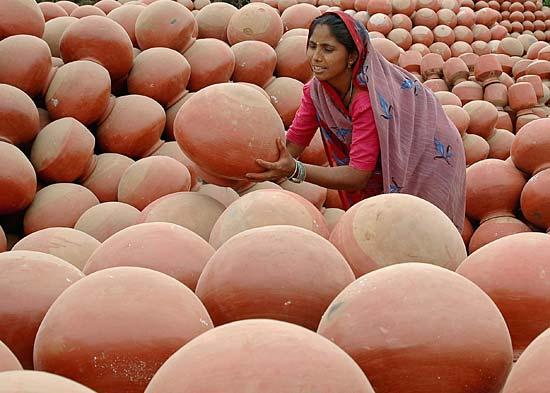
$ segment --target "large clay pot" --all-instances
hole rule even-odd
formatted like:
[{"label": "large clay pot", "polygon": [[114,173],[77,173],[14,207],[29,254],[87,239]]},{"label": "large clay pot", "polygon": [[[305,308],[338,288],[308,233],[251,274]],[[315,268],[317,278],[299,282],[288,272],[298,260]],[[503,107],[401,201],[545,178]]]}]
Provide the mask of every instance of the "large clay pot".
[{"label": "large clay pot", "polygon": [[467,103],[462,107],[469,113],[470,121],[468,131],[468,133],[478,135],[486,139],[490,138],[494,134],[494,130],[498,119],[498,112],[494,105],[486,101],[480,100],[475,100]]},{"label": "large clay pot", "polygon": [[467,80],[469,76],[469,72],[468,68],[462,59],[458,58],[451,58],[443,64],[443,74],[448,85],[453,86],[459,83]]},{"label": "large clay pot", "polygon": [[[196,292],[207,308],[215,325],[219,325],[238,320],[253,318],[265,318],[281,320],[316,330],[322,315],[332,300],[340,291],[354,280],[354,276],[347,262],[333,245],[320,236],[302,228],[286,225],[278,225],[251,229],[237,234],[219,248],[206,265],[198,283]],[[315,285],[311,285],[310,277],[314,275],[318,278]],[[278,245],[285,244],[284,252]],[[244,276],[239,273],[243,271],[248,273]],[[293,250],[289,255],[287,250]]]},{"label": "large clay pot", "polygon": [[309,29],[311,22],[317,17],[321,15],[321,13],[314,4],[300,3],[286,9],[281,15],[281,19],[283,23],[284,29],[285,31],[289,31],[293,29],[302,28]]},{"label": "large clay pot", "polygon": [[[324,314],[317,332],[326,337],[350,354],[368,377],[377,393],[398,392],[403,391],[463,393],[465,386],[475,392],[498,393],[504,384],[512,363],[512,349],[510,337],[504,319],[495,305],[485,293],[470,281],[451,271],[433,265],[417,263],[408,263],[400,265],[390,266],[370,273],[358,279],[338,295]],[[456,367],[470,371],[456,373]],[[387,367],[389,361],[393,366]]]},{"label": "large clay pot", "polygon": [[483,246],[506,236],[524,232],[531,232],[531,229],[523,222],[513,217],[496,217],[483,222],[474,232],[470,240],[468,250],[470,254],[471,254]]},{"label": "large clay pot", "polygon": [[43,15],[35,0],[5,0],[0,3],[0,41],[7,37],[22,34],[32,35],[41,38],[44,31],[45,20]]},{"label": "large clay pot", "polygon": [[535,174],[550,167],[550,136],[547,131],[550,126],[550,119],[546,118],[532,121],[523,127],[517,133],[511,148],[511,155],[514,165],[523,172],[530,174]]},{"label": "large clay pot", "polygon": [[282,77],[274,79],[274,80],[264,88],[271,98],[271,102],[280,116],[286,129],[289,128],[300,105],[303,92],[303,83],[292,78]]},{"label": "large clay pot", "polygon": [[213,38],[197,39],[192,46],[184,52],[184,56],[191,66],[191,72],[188,86],[190,91],[198,91],[203,88],[213,84],[229,82],[235,67],[235,56],[226,42]]},{"label": "large clay pot", "polygon": [[524,349],[542,332],[548,328],[550,293],[545,273],[549,267],[550,245],[550,238],[547,234],[533,233],[519,233],[495,241],[481,248],[466,259],[456,271],[473,282],[490,296],[500,310],[506,321],[512,339],[515,360]]},{"label": "large clay pot", "polygon": [[486,54],[479,57],[475,66],[475,76],[478,81],[482,82],[484,87],[499,81],[499,77],[502,73],[502,68],[500,62],[495,54]]},{"label": "large clay pot", "polygon": [[227,29],[228,42],[232,45],[247,40],[256,40],[264,42],[273,47],[277,45],[284,31],[283,23],[278,13],[271,7],[266,4],[258,3],[250,3],[239,9],[230,19]]},{"label": "large clay pot", "polygon": [[79,121],[86,126],[94,123],[105,117],[109,112],[113,104],[111,97],[111,81],[108,71],[102,66],[91,61],[83,60],[69,63],[59,68],[55,74],[44,98],[49,115],[52,120],[68,117],[72,117]]},{"label": "large clay pot", "polygon": [[78,60],[90,60],[98,63],[107,69],[113,81],[119,80],[127,75],[132,66],[133,60],[132,43],[126,31],[117,23],[111,19],[99,16],[89,16],[83,18],[67,27],[62,37],[60,44],[60,50],[62,58],[65,63]]},{"label": "large clay pot", "polygon": [[231,78],[234,82],[247,82],[255,84],[262,87],[272,81],[277,62],[277,55],[274,49],[264,42],[253,40],[248,40],[237,43],[231,47],[235,57],[235,66],[233,74]]},{"label": "large clay pot", "polygon": [[105,152],[118,153],[134,158],[139,158],[149,156],[160,147],[162,143],[160,137],[164,129],[166,118],[165,112],[161,105],[149,97],[138,95],[129,95],[116,98],[114,106],[108,117],[98,127],[96,136],[99,147]]},{"label": "large clay pot", "polygon": [[35,197],[37,185],[36,175],[34,169],[24,153],[14,146],[6,142],[0,141],[0,190],[4,190],[0,194],[0,215],[15,213],[23,210],[29,206]]},{"label": "large clay pot", "polygon": [[75,119],[67,117],[51,122],[40,131],[33,144],[30,157],[39,178],[45,182],[72,182],[82,177],[89,169],[92,164],[95,142],[94,136],[88,129]]},{"label": "large clay pot", "polygon": [[232,188],[228,187],[223,187],[212,184],[201,184],[196,191],[200,194],[209,196],[219,202],[226,207],[227,207],[239,198],[239,194]]},{"label": "large clay pot", "polygon": [[[72,379],[101,392],[143,391],[159,367],[178,349],[189,341],[212,327],[207,311],[190,289],[167,275],[148,269],[132,267],[118,267],[100,271],[85,277],[69,288],[57,299],[47,313],[37,334],[34,353],[35,369],[55,373]],[[58,346],[59,342],[71,343],[71,346]],[[63,326],[73,326],[70,331]]]},{"label": "large clay pot", "polygon": [[74,228],[91,236],[102,243],[114,234],[130,226],[135,225],[141,222],[141,212],[132,206],[121,202],[106,202],[92,207],[82,214],[76,223]]},{"label": "large clay pot", "polygon": [[532,113],[531,108],[537,105],[537,99],[535,91],[531,83],[525,82],[519,82],[511,86],[508,90],[508,99],[510,108],[516,112],[517,116],[520,116]]},{"label": "large clay pot", "polygon": [[210,4],[201,9],[195,16],[198,26],[198,38],[213,38],[227,42],[227,27],[232,16],[239,10],[231,4],[220,2]]},{"label": "large clay pot", "polygon": [[214,253],[214,249],[201,237],[187,229],[175,224],[159,222],[135,225],[122,230],[109,238],[91,255],[84,269],[86,275],[104,269],[120,266],[131,266],[147,268],[161,272],[173,277],[194,291],[204,267]]},{"label": "large clay pot", "polygon": [[484,93],[483,100],[489,102],[495,106],[497,110],[502,111],[508,104],[508,89],[506,85],[502,83],[492,83],[484,88]]},{"label": "large clay pot", "polygon": [[539,228],[547,231],[550,227],[550,202],[549,198],[550,176],[550,171],[548,168],[537,173],[531,177],[522,190],[520,202],[522,214],[531,223]]},{"label": "large clay pot", "polygon": [[197,165],[190,160],[182,151],[176,141],[172,141],[164,144],[152,155],[165,156],[173,158],[185,165],[190,173],[191,179],[191,190],[195,190],[198,186],[199,180],[199,175],[197,169]]},{"label": "large clay pot", "polygon": [[118,201],[129,204],[141,211],[152,202],[166,195],[182,191],[190,191],[191,177],[189,172],[185,166],[173,158],[162,156],[153,156],[141,159],[132,164],[123,174],[120,180],[118,188]]},{"label": "large clay pot", "polygon": [[465,134],[468,128],[470,121],[470,117],[467,111],[461,107],[456,105],[443,105],[443,108],[446,114],[456,127],[462,136]]},{"label": "large clay pot", "polygon": [[550,379],[548,374],[546,368],[550,359],[550,329],[547,329],[533,340],[518,359],[508,377],[502,393],[519,393],[523,391],[527,391],[533,393],[544,393],[550,383]]},{"label": "large clay pot", "polygon": [[100,16],[104,17],[106,16],[105,12],[100,9],[100,8],[92,6],[93,5],[84,5],[80,6],[70,13],[70,16],[80,19],[89,16]]},{"label": "large clay pot", "polygon": [[173,49],[165,48],[152,48],[144,51],[135,57],[133,66],[127,80],[128,92],[134,94],[150,97],[159,103],[164,107],[170,107],[180,99],[186,92],[187,85],[191,74],[191,66],[183,55]]},{"label": "large clay pot", "polygon": [[46,85],[53,76],[53,72],[51,60],[51,53],[49,47],[42,39],[28,35],[16,35],[0,41],[0,83],[9,84],[22,90],[30,96],[33,97],[43,93]]},{"label": "large clay pot", "polygon": [[[205,88],[193,95],[180,109],[174,123],[175,136],[180,147],[188,157],[206,171],[229,179],[245,179],[246,173],[263,171],[255,161],[256,157],[268,161],[274,161],[279,157],[275,141],[277,137],[284,139],[284,131],[282,122],[270,102],[265,99],[262,94],[250,87],[236,84],[217,84]],[[219,145],[224,145],[223,155],[217,154]]]},{"label": "large clay pot", "polygon": [[101,0],[93,5],[101,9],[105,14],[109,15],[113,10],[121,7],[121,3],[117,1],[113,0]]},{"label": "large clay pot", "polygon": [[288,77],[296,79],[306,84],[313,76],[312,69],[308,59],[306,53],[303,49],[307,47],[308,38],[305,36],[293,36],[280,41],[275,50],[277,56],[276,73],[278,77]]},{"label": "large clay pot", "polygon": [[[293,393],[299,380],[302,391],[322,393],[337,392],[374,393],[367,379],[352,359],[333,343],[308,330],[295,325],[278,321],[257,319],[235,322],[219,327],[205,333],[180,349],[161,367],[146,389],[145,393],[158,393],[170,391],[243,391],[256,391],[260,388],[263,393]],[[250,355],[242,357],[244,351]],[[186,370],[183,376],[181,370]]]},{"label": "large clay pot", "polygon": [[86,177],[82,179],[82,185],[92,191],[96,196],[100,202],[117,201],[118,187],[121,178],[126,169],[134,163],[132,159],[120,154],[114,153],[104,153],[98,155],[95,159],[95,166],[92,172]]},{"label": "large clay pot", "polygon": [[[383,194],[362,201],[351,207],[341,219],[330,235],[330,240],[345,257],[357,277],[369,272],[385,266],[407,262],[421,262],[439,265],[454,270],[466,256],[466,250],[460,234],[449,218],[433,204],[414,196],[405,194]],[[393,225],[397,219],[401,224],[397,227]]]},{"label": "large clay pot", "polygon": [[51,52],[51,56],[61,58],[60,49],[60,44],[61,38],[64,32],[71,24],[75,23],[79,19],[73,17],[67,16],[63,16],[51,20],[46,23],[44,33],[42,39],[47,43],[49,47]]},{"label": "large clay pot", "polygon": [[[36,335],[40,324],[49,308],[63,291],[84,276],[78,269],[58,257],[40,252],[30,251],[11,251],[0,254],[0,294],[3,300],[0,307],[0,340],[6,344],[15,354],[25,369],[33,369],[33,348]],[[0,391],[4,390],[0,381]]]},{"label": "large clay pot", "polygon": [[135,36],[141,50],[143,50],[155,47],[165,47],[173,49],[180,52],[188,48],[194,42],[193,33],[196,26],[196,22],[192,13],[184,6],[177,2],[165,0],[161,0],[148,5],[139,15],[135,24]]},{"label": "large clay pot", "polygon": [[516,136],[511,132],[507,130],[503,129],[495,129],[495,133],[487,141],[490,147],[489,156],[487,157],[503,160],[507,160],[510,156],[510,152],[512,144]]},{"label": "large clay pot", "polygon": [[472,101],[479,100],[483,100],[483,89],[478,83],[471,81],[465,81],[458,84],[452,88],[452,93],[459,97],[463,105],[465,105]]},{"label": "large clay pot", "polygon": [[153,202],[142,211],[142,222],[167,222],[176,224],[186,228],[197,234],[207,241],[209,240],[213,226],[225,209],[225,206],[213,198],[196,192],[180,192],[165,196]]},{"label": "large clay pot", "polygon": [[442,106],[447,105],[452,105],[461,107],[463,105],[462,104],[459,98],[454,94],[450,92],[436,92],[435,95],[439,102]]},{"label": "large clay pot", "polygon": [[[97,197],[85,187],[70,183],[56,183],[43,188],[37,192],[33,201],[25,213],[23,224],[24,228],[24,233],[28,235],[41,229],[53,227],[66,227],[73,228],[80,215],[89,208],[99,203]],[[63,209],[58,208],[63,205]]]},{"label": "large clay pot", "polygon": [[62,1],[57,1],[56,4],[60,6],[69,14],[73,12],[74,10],[78,8],[78,5],[71,1],[65,0],[60,0]]},{"label": "large clay pot", "polygon": [[20,89],[6,84],[0,84],[0,141],[6,142],[17,145],[24,144],[33,140],[40,130],[39,117],[39,113],[36,106],[30,97]]},{"label": "large clay pot", "polygon": [[215,223],[210,236],[210,244],[217,249],[231,237],[248,229],[272,225],[292,225],[310,230],[328,239],[329,232],[323,217],[317,208],[304,198],[294,193],[285,190],[271,189],[260,189],[243,195],[223,212]]},{"label": "large clay pot", "polygon": [[[5,375],[10,371],[15,371],[22,370],[22,367],[19,361],[12,351],[0,340],[0,371],[1,375]],[[0,390],[4,386],[0,384]]]}]

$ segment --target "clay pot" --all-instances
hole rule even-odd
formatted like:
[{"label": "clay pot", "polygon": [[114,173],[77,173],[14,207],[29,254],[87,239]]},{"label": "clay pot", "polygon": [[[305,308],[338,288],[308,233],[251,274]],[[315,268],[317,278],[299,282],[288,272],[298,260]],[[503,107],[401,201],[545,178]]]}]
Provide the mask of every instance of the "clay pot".
[{"label": "clay pot", "polygon": [[95,141],[94,135],[84,126],[79,122],[73,118],[63,118],[50,123],[44,127],[40,132],[33,143],[30,158],[38,176],[43,182],[72,182],[84,176],[90,171],[93,164],[93,157]]},{"label": "clay pot", "polygon": [[120,154],[112,153],[103,153],[95,156],[95,166],[92,172],[86,177],[82,179],[82,185],[90,190],[94,193],[100,202],[117,201],[118,186],[121,178],[126,169],[134,163],[132,159]]},{"label": "clay pot", "polygon": [[533,233],[521,233],[505,237],[489,244],[468,257],[456,271],[472,281],[490,296],[499,309],[507,323],[510,333],[514,350],[514,356],[516,360],[523,350],[542,332],[547,328],[549,316],[546,307],[550,298],[550,293],[543,274],[548,268],[548,256],[550,252],[550,240],[547,234]]},{"label": "clay pot", "polygon": [[517,393],[526,387],[530,392],[537,393],[543,393],[550,382],[544,367],[548,362],[548,349],[550,345],[550,330],[547,329],[533,340],[524,351],[515,364],[501,393]]},{"label": "clay pot", "polygon": [[487,141],[490,147],[489,155],[488,157],[502,160],[506,160],[510,156],[510,152],[512,144],[516,136],[511,132],[505,129],[495,129],[495,133]]},{"label": "clay pot", "polygon": [[40,130],[39,114],[36,106],[30,97],[21,90],[15,87],[5,84],[0,84],[0,141],[6,142],[17,145],[24,144],[33,140]]},{"label": "clay pot", "polygon": [[210,237],[210,244],[217,249],[230,238],[237,234],[249,229],[271,225],[293,225],[310,230],[326,238],[329,234],[324,218],[315,206],[301,196],[285,190],[263,189],[246,194],[229,206],[218,219],[212,230]]},{"label": "clay pot", "polygon": [[[429,49],[426,45],[419,43],[415,43],[417,44],[410,45],[412,46],[408,49],[412,51],[417,51],[423,56],[424,56],[430,53]],[[420,74],[416,77],[421,78]]]},{"label": "clay pot", "polygon": [[[169,359],[159,370],[146,389],[146,393],[158,393],[171,390],[182,391],[192,389],[221,391],[225,389],[234,390],[252,390],[261,385],[264,393],[291,393],[295,387],[290,381],[300,380],[304,390],[322,393],[345,391],[363,393],[370,393],[374,392],[364,374],[354,362],[339,348],[331,342],[308,330],[293,324],[272,320],[257,319],[236,322],[221,326],[203,334],[188,345],[184,346]],[[242,357],[243,350],[249,351],[250,356]],[[182,369],[189,371],[183,379],[181,374]],[[319,354],[310,359],[312,353]]]},{"label": "clay pot", "polygon": [[110,114],[98,127],[96,136],[99,147],[105,152],[118,153],[134,158],[141,158],[151,155],[163,142],[159,139],[165,127],[166,115],[161,105],[149,97],[138,95],[129,95],[116,98],[114,106]]},{"label": "clay pot", "polygon": [[401,53],[398,61],[398,65],[408,71],[413,72],[420,73],[420,68],[422,59],[422,55],[418,52],[413,50],[408,50],[408,51]]},{"label": "clay pot", "polygon": [[271,189],[282,190],[282,187],[274,182],[264,181],[265,182],[254,183],[253,182],[251,187],[244,190],[239,191],[239,195],[242,196],[253,192],[259,190],[267,189]]},{"label": "clay pot", "polygon": [[468,53],[473,53],[473,50],[471,46],[467,43],[458,41],[458,42],[453,43],[450,48],[452,57],[458,57],[463,54]]},{"label": "clay pot", "polygon": [[239,198],[239,194],[233,189],[229,187],[222,187],[212,184],[201,184],[197,191],[200,194],[208,196],[216,200],[226,207],[228,206]]},{"label": "clay pot", "polygon": [[1,375],[4,375],[11,371],[15,371],[22,370],[22,366],[17,358],[13,353],[5,344],[0,341],[0,369]]},{"label": "clay pot", "polygon": [[424,82],[423,85],[427,88],[434,92],[443,91],[448,91],[449,89],[446,83],[443,79],[431,79]]},{"label": "clay pot", "polygon": [[[517,132],[522,129],[525,125],[531,122],[539,119],[539,116],[533,113],[527,113],[529,114],[522,115],[517,117],[515,123],[515,131]],[[531,109],[530,112],[532,112]]]},{"label": "clay pot", "polygon": [[461,235],[466,246],[467,248],[468,246],[474,230],[472,225],[470,221],[467,217],[465,217],[464,222],[463,231],[462,229]]},{"label": "clay pot", "polygon": [[[430,203],[414,196],[403,194],[382,194],[362,201],[356,204],[346,212],[330,235],[330,240],[345,257],[357,277],[374,270],[390,265],[407,261],[414,261],[436,264],[454,270],[466,256],[466,251],[460,234],[449,218],[440,210]],[[389,224],[399,217],[401,224],[398,229]],[[399,247],[391,239],[400,239]],[[418,213],[413,215],[402,213],[406,211]],[[432,239],[431,243],[422,239]],[[418,219],[422,216],[422,225]],[[390,204],[393,209],[387,209]],[[402,235],[407,231],[407,236]],[[424,220],[428,219],[429,224]],[[384,242],[379,241],[383,238]]]},{"label": "clay pot", "polygon": [[174,124],[175,118],[179,110],[188,99],[192,97],[194,93],[184,93],[183,97],[181,98],[175,103],[166,109],[166,121],[164,135],[167,140],[174,141],[175,139],[173,126]]},{"label": "clay pot", "polygon": [[64,0],[60,0],[62,1],[57,1],[56,4],[60,6],[69,14],[73,11],[78,8],[78,5],[72,2],[73,1]]},{"label": "clay pot", "polygon": [[219,2],[221,3],[212,3],[202,8],[195,16],[198,26],[198,38],[213,38],[227,42],[227,28],[230,18],[239,10],[231,4]]},{"label": "clay pot", "polygon": [[436,92],[435,95],[441,105],[452,105],[461,107],[463,105],[462,104],[459,98],[454,94],[450,92]]},{"label": "clay pot", "polygon": [[299,28],[303,28],[308,29],[312,21],[317,17],[321,15],[321,12],[314,5],[305,3],[299,3],[288,8],[281,14],[281,18],[285,31],[289,31],[293,29]]},{"label": "clay pot", "polygon": [[380,13],[376,13],[378,14],[371,15],[367,23],[367,27],[368,31],[377,32],[382,33],[385,37],[385,35],[389,34],[393,27],[391,19],[388,15]]},{"label": "clay pot", "polygon": [[46,85],[53,76],[53,72],[51,60],[51,54],[48,46],[42,39],[28,35],[16,35],[0,41],[0,82],[11,85],[20,89],[32,97],[43,94]]},{"label": "clay pot", "polygon": [[314,165],[323,166],[328,166],[328,161],[326,153],[320,131],[318,129],[314,135],[309,144],[303,151],[300,156],[300,160],[305,163]]},{"label": "clay pot", "polygon": [[470,102],[484,99],[483,98],[483,89],[478,83],[471,81],[465,81],[458,84],[452,88],[452,93],[459,97],[463,105],[465,105]]},{"label": "clay pot", "polygon": [[185,57],[176,51],[168,48],[151,48],[140,53],[134,60],[134,64],[128,77],[127,84],[129,93],[150,97],[165,107],[169,107],[179,100],[186,92],[187,85],[191,75],[191,67]]},{"label": "clay pot", "polygon": [[535,174],[550,167],[550,149],[549,145],[550,141],[550,137],[546,131],[550,125],[550,119],[541,119],[535,120],[526,125],[517,133],[511,148],[511,156],[515,166],[520,170],[526,173]]},{"label": "clay pot", "polygon": [[508,99],[510,108],[516,112],[517,116],[527,115],[525,114],[532,113],[531,108],[537,105],[537,99],[534,88],[530,83],[526,82],[519,82],[511,86],[508,90]]},{"label": "clay pot", "polygon": [[188,86],[191,91],[197,91],[212,84],[229,82],[235,67],[235,57],[229,46],[224,42],[216,39],[208,38],[204,38],[196,41],[184,54],[191,67],[191,73]]},{"label": "clay pot", "polygon": [[431,30],[437,26],[438,21],[438,17],[436,13],[437,10],[434,10],[430,8],[419,8],[412,16],[412,21],[415,26],[425,26]]},{"label": "clay pot", "polygon": [[56,4],[52,2],[42,2],[38,4],[38,5],[43,15],[46,22],[55,18],[69,16],[65,9]]},{"label": "clay pot", "polygon": [[76,18],[67,16],[63,16],[51,20],[46,23],[44,33],[42,39],[47,43],[49,47],[51,52],[51,56],[61,58],[60,49],[60,44],[61,38],[64,32],[70,25],[79,20]]},{"label": "clay pot", "polygon": [[446,81],[449,85],[453,86],[459,83],[467,80],[469,76],[469,70],[464,61],[459,58],[451,58],[445,62],[443,66],[443,73]]},{"label": "clay pot", "polygon": [[486,101],[480,100],[467,102],[463,107],[468,113],[470,117],[470,122],[469,124],[468,133],[478,135],[486,139],[490,138],[494,133],[494,129],[498,119],[498,112],[494,105]]},{"label": "clay pot", "polygon": [[411,20],[409,16],[402,14],[395,14],[391,16],[391,19],[393,28],[401,28],[407,31],[408,32],[410,32],[413,27],[412,21]]},{"label": "clay pot", "polygon": [[[81,279],[62,294],[47,313],[37,334],[34,357],[36,369],[57,373],[103,392],[130,391],[143,391],[152,377],[163,362],[179,348],[195,337],[211,328],[212,323],[204,307],[192,291],[171,277],[153,270],[133,267],[120,267],[103,270]],[[70,350],[53,345],[53,343],[68,340],[67,331],[59,327],[68,325],[76,327],[70,333],[70,341],[76,345]],[[98,351],[104,354],[97,357]],[[111,350],[105,351],[106,346]]]},{"label": "clay pot", "polygon": [[113,10],[121,7],[121,5],[118,1],[112,0],[100,0],[100,1],[94,4],[94,6],[99,8],[107,15],[109,15]]},{"label": "clay pot", "polygon": [[[198,92],[183,105],[175,119],[174,126],[176,140],[187,156],[202,168],[214,174],[232,179],[244,179],[245,173],[262,171],[254,160],[260,157],[268,161],[274,161],[279,156],[274,141],[276,137],[283,137],[283,125],[273,107],[260,93],[250,87],[234,84],[218,84],[205,88]],[[224,159],[213,159],[211,155],[217,149],[205,149],[206,144],[214,141],[210,135],[216,135],[215,141],[216,145],[225,144]],[[210,109],[212,104],[218,109],[216,116],[212,118]],[[240,124],[245,117],[252,128],[248,129]],[[254,104],[255,111],[249,111],[247,103]],[[242,152],[245,147],[250,150],[247,154]],[[261,133],[261,137],[257,135],[253,133]],[[202,121],[208,117],[208,122]],[[235,133],[238,127],[238,135]]]},{"label": "clay pot", "polygon": [[135,28],[136,22],[140,14],[145,8],[143,5],[133,4],[127,4],[123,7],[120,7],[115,9],[109,13],[108,18],[118,23],[127,33],[129,37],[132,42],[133,46],[137,46],[137,40],[135,34]]},{"label": "clay pot", "polygon": [[[446,392],[463,392],[466,385],[477,391],[497,393],[503,386],[512,363],[512,350],[510,338],[504,319],[495,305],[482,290],[463,277],[449,270],[423,263],[404,263],[374,271],[358,279],[337,296],[325,313],[319,326],[318,333],[334,342],[354,359],[368,377],[377,393],[394,392],[410,389],[414,391],[434,391],[441,389]],[[446,364],[458,364],[476,373],[457,373],[448,368]],[[422,370],[428,368],[434,371],[434,378],[427,378]],[[391,303],[392,312],[380,311]],[[480,342],[476,334],[482,334],[486,339]],[[395,367],[385,367],[390,358]],[[415,324],[407,323],[414,313]],[[416,350],[403,352],[403,346]],[[461,343],[459,347],[455,346],[456,339]]]},{"label": "clay pot", "polygon": [[74,228],[91,236],[100,242],[103,242],[114,234],[130,226],[138,224],[141,218],[141,212],[132,206],[119,202],[106,202],[92,207],[82,214],[76,223]]},{"label": "clay pot", "polygon": [[486,54],[479,57],[476,63],[475,68],[475,76],[478,81],[482,82],[484,87],[499,81],[498,77],[499,78],[502,73],[502,68],[500,63],[496,55],[492,54]]},{"label": "clay pot", "polygon": [[443,105],[443,108],[446,114],[451,121],[456,127],[462,136],[465,134],[469,126],[470,121],[470,117],[467,111],[461,107],[456,105]]},{"label": "clay pot", "polygon": [[499,217],[490,219],[482,223],[474,232],[469,244],[469,253],[471,254],[480,248],[494,241],[504,237],[519,233],[527,232],[531,232],[530,228],[523,222],[513,217]]},{"label": "clay pot", "polygon": [[142,211],[142,222],[167,222],[179,225],[188,229],[197,234],[208,242],[210,234],[215,223],[225,209],[225,206],[213,198],[194,192],[179,192],[162,197],[153,202]]},{"label": "clay pot", "polygon": [[385,38],[373,38],[371,41],[372,46],[387,60],[393,64],[397,64],[400,54],[402,50],[396,44],[390,40]]},{"label": "clay pot", "polygon": [[231,49],[235,57],[235,65],[233,74],[230,79],[236,82],[246,82],[253,83],[259,86],[266,86],[273,78],[273,74],[275,70],[277,62],[277,55],[274,49],[264,42],[251,40],[240,42],[232,46]]},{"label": "clay pot", "polygon": [[504,107],[508,106],[508,90],[507,86],[501,83],[491,83],[484,88],[484,93],[483,100],[489,102],[495,106],[498,110],[502,111]]},{"label": "clay pot", "polygon": [[439,54],[431,53],[422,58],[420,67],[423,79],[425,80],[434,79],[439,79],[443,74],[443,70],[444,62],[442,57]]},{"label": "clay pot", "polygon": [[43,15],[35,0],[6,0],[1,2],[0,9],[0,41],[7,37],[22,34],[32,35],[41,38],[44,31],[45,20]]},{"label": "clay pot", "polygon": [[100,16],[104,17],[107,15],[102,10],[97,7],[96,7],[89,5],[82,5],[77,8],[68,15],[79,19],[89,16]]},{"label": "clay pot", "polygon": [[[539,54],[541,50],[549,46],[547,42],[538,42],[533,44],[532,44],[527,51],[526,56],[529,59],[533,60],[540,59]],[[548,59],[543,59],[546,60]]]},{"label": "clay pot", "polygon": [[250,40],[255,40],[264,42],[273,47],[277,45],[284,31],[283,23],[278,13],[271,7],[265,4],[259,3],[250,3],[239,9],[230,19],[227,29],[228,44],[233,45],[239,42]]},{"label": "clay pot", "polygon": [[[68,117],[72,117],[79,121],[86,126],[97,122],[108,114],[113,104],[110,93],[111,87],[109,74],[104,67],[91,61],[84,60],[71,62],[59,68],[55,74],[44,98],[49,115],[52,120]],[[82,105],[83,101],[87,105]]]},{"label": "clay pot", "polygon": [[281,40],[275,49],[277,60],[275,72],[280,77],[288,77],[296,79],[306,84],[312,77],[313,75],[312,69],[305,51],[303,50],[307,45],[307,36],[295,36]]},{"label": "clay pot", "polygon": [[501,160],[493,159],[487,159],[469,166],[466,171],[466,215],[471,219],[483,222],[489,219],[497,217],[514,217],[514,212],[519,206],[521,191],[525,183],[525,179],[521,173],[512,165]]},{"label": "clay pot", "polygon": [[37,183],[35,171],[32,165],[23,153],[16,147],[8,143],[0,141],[0,188],[6,192],[0,193],[0,214],[9,214],[18,212],[23,210],[29,206],[35,197]]},{"label": "clay pot", "polygon": [[121,266],[131,266],[147,268],[164,273],[176,279],[194,291],[198,280],[205,265],[214,253],[214,249],[202,238],[188,229],[169,223],[158,222],[138,224],[122,230],[108,238],[90,257],[84,271],[88,275],[100,270]]},{"label": "clay pot", "polygon": [[511,56],[519,56],[519,57],[523,56],[524,50],[525,50],[521,42],[514,38],[510,37],[505,37],[501,42],[497,49],[498,53],[502,53]]},{"label": "clay pot", "polygon": [[139,15],[135,24],[135,34],[139,47],[143,50],[155,47],[164,47],[173,49],[179,52],[186,50],[194,42],[193,33],[197,23],[192,13],[183,5],[177,2],[165,0],[161,0],[149,5]]},{"label": "clay pot", "polygon": [[[316,329],[323,313],[336,295],[355,279],[353,274],[345,259],[326,239],[305,229],[286,225],[279,225],[251,229],[238,234],[223,244],[209,261],[200,278],[196,292],[207,308],[215,325],[219,325],[234,321],[251,318],[264,318],[275,319],[293,323],[314,330]],[[279,246],[281,242],[293,250],[292,257],[280,252]],[[319,285],[311,286],[308,277],[315,273],[319,278]],[[246,247],[249,258],[243,259],[242,253]],[[246,277],[236,272],[248,271]]]},{"label": "clay pot", "polygon": [[527,67],[532,63],[533,63],[533,61],[528,59],[521,59],[514,64],[512,71],[514,78],[518,78],[526,74]]},{"label": "clay pot", "polygon": [[138,160],[134,163],[123,173],[118,186],[118,201],[129,204],[139,210],[143,210],[148,205],[152,202],[166,195],[177,192],[190,190],[191,181],[191,177],[189,172],[185,166],[173,158],[161,156],[153,156]]},{"label": "clay pot", "polygon": [[525,218],[531,223],[539,228],[547,231],[550,227],[550,212],[548,208],[549,204],[548,197],[548,188],[550,184],[550,170],[546,169],[535,174],[526,184],[521,194],[520,205],[521,203],[521,210]]},{"label": "clay pot", "polygon": [[296,194],[301,196],[310,202],[319,209],[321,209],[325,202],[327,193],[327,189],[318,185],[307,182],[297,184],[286,180],[279,184],[284,189],[292,192]]}]

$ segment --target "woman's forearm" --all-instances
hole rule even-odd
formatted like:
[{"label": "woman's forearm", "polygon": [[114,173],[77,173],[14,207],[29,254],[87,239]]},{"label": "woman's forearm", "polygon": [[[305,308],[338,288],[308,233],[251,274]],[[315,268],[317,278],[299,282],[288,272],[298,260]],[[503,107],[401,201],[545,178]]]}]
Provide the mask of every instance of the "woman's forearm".
[{"label": "woman's forearm", "polygon": [[371,175],[371,172],[359,170],[349,166],[325,167],[305,164],[306,170],[306,177],[305,181],[330,189],[350,191],[362,190],[366,187]]}]

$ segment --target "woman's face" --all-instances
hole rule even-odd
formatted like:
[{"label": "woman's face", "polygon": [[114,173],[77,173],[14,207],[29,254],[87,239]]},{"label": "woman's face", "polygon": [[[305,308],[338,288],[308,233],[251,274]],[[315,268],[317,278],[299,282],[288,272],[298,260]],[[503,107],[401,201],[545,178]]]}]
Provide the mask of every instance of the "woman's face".
[{"label": "woman's face", "polygon": [[315,28],[308,42],[307,57],[316,78],[319,80],[328,82],[335,81],[343,77],[349,70],[348,66],[350,59],[349,53],[344,45],[339,42],[332,34],[328,25],[318,25]]}]

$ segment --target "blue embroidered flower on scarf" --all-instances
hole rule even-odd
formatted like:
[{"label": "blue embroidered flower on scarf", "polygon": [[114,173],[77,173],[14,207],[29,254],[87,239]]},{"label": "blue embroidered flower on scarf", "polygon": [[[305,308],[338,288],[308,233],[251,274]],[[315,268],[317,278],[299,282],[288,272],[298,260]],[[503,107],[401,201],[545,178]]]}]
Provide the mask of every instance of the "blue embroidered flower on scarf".
[{"label": "blue embroidered flower on scarf", "polygon": [[388,120],[393,119],[393,115],[392,112],[393,108],[391,104],[389,104],[383,96],[378,92],[377,93],[377,94],[380,106],[382,112],[381,116],[386,119]]},{"label": "blue embroidered flower on scarf", "polygon": [[389,192],[392,193],[399,193],[403,187],[398,185],[394,177],[392,177],[391,180],[391,182],[389,186]]},{"label": "blue embroidered flower on scarf", "polygon": [[451,165],[450,161],[449,161],[452,157],[452,149],[451,145],[449,145],[445,146],[437,137],[434,137],[434,144],[436,152],[436,156],[434,156],[434,160],[438,159],[442,159],[449,165]]}]

